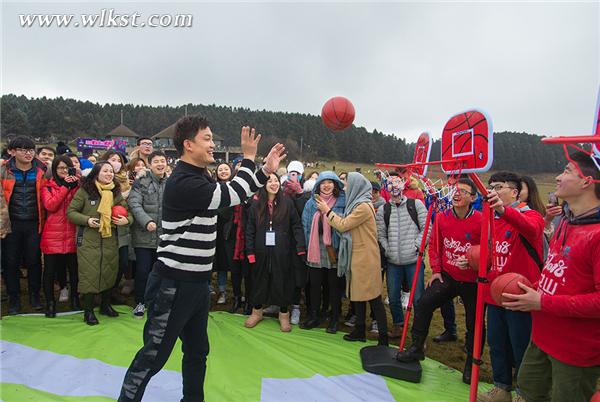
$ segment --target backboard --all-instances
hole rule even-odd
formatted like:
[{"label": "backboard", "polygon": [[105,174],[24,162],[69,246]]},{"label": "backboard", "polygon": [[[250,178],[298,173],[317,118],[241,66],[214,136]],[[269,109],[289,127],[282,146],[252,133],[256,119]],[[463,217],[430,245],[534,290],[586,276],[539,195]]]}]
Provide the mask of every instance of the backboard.
[{"label": "backboard", "polygon": [[441,144],[441,150],[442,170],[447,174],[486,172],[491,168],[493,161],[493,133],[492,122],[485,112],[475,109],[457,114],[450,118],[443,129]]},{"label": "backboard", "polygon": [[[425,163],[429,162],[432,144],[432,139],[428,132],[423,132],[419,137],[416,144],[413,157],[413,163]],[[427,171],[428,165],[412,166],[411,168],[412,172],[418,176],[423,177],[427,175]]]}]

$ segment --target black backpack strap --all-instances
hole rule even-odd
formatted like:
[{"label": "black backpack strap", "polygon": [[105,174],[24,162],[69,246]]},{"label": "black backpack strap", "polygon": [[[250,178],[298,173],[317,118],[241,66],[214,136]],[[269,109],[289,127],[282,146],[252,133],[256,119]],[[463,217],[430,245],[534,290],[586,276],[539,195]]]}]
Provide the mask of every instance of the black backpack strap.
[{"label": "black backpack strap", "polygon": [[540,259],[540,257],[533,247],[522,234],[519,234],[520,239],[523,244],[525,247],[529,255],[534,261],[540,270],[540,272],[543,268],[543,263]]},{"label": "black backpack strap", "polygon": [[389,226],[390,219],[391,213],[391,205],[389,202],[384,205],[384,221],[387,229]]},{"label": "black backpack strap", "polygon": [[410,216],[413,221],[417,227],[419,231],[421,230],[418,218],[418,213],[416,209],[416,204],[415,199],[409,198],[407,200],[407,209]]}]

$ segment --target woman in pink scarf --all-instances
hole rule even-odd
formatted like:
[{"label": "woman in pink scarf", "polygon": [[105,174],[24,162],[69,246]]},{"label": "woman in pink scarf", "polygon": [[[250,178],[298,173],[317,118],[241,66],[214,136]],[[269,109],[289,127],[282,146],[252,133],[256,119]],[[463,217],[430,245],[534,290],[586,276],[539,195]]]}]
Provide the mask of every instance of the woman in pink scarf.
[{"label": "woman in pink scarf", "polygon": [[302,218],[307,246],[307,261],[309,277],[309,294],[307,298],[308,319],[299,326],[304,329],[311,329],[319,326],[321,322],[319,315],[321,304],[322,285],[328,286],[329,296],[329,302],[331,309],[327,332],[336,334],[341,307],[341,283],[342,279],[337,277],[337,249],[339,245],[339,236],[335,230],[331,228],[327,219],[317,208],[314,198],[315,193],[332,209],[343,212],[345,201],[342,182],[333,172],[327,171],[321,173],[317,179],[313,192],[313,197],[308,201],[304,209]]}]

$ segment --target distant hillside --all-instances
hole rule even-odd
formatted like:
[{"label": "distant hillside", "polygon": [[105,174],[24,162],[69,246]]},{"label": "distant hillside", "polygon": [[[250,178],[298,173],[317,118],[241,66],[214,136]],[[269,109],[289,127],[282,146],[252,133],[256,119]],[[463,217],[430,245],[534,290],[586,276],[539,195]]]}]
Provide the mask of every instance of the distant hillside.
[{"label": "distant hillside", "polygon": [[[262,153],[273,143],[279,141],[285,143],[291,158],[298,158],[302,155],[303,160],[338,160],[367,163],[381,162],[402,163],[411,159],[414,144],[407,144],[405,140],[376,130],[369,132],[364,128],[353,126],[335,135],[323,125],[319,116],[296,113],[261,111],[224,106],[187,104],[188,114],[198,113],[208,118],[213,132],[224,138],[225,145],[238,145],[240,126],[249,125],[257,127],[264,137],[261,146]],[[120,124],[122,109],[124,124],[140,135],[152,136],[173,123],[184,114],[184,107],[102,104],[61,98],[30,98],[10,94],[2,96],[0,103],[1,108],[0,131],[3,139],[15,135],[28,135],[48,141],[69,140],[82,136],[101,137]],[[495,134],[495,151],[494,170],[509,169],[534,173],[541,172],[558,172],[565,162],[561,146],[541,145],[540,136],[525,133],[504,132]],[[439,159],[439,140],[432,149],[432,160]]]}]

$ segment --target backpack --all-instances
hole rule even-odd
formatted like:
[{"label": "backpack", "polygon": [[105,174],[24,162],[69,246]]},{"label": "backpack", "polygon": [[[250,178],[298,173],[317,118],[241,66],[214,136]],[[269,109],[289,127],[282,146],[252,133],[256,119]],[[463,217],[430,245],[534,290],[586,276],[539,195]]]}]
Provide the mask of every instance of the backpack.
[{"label": "backpack", "polygon": [[[542,249],[542,255],[543,259],[541,261],[540,257],[534,248],[521,233],[519,237],[527,252],[541,271],[542,271],[544,266],[544,262],[547,257],[549,247],[549,243],[547,238],[545,234],[542,235],[543,246]],[[517,208],[518,212],[523,212],[530,209],[528,206],[523,208]]]},{"label": "backpack", "polygon": [[[418,218],[418,213],[416,209],[416,204],[415,199],[408,198],[406,204],[408,213],[413,221],[417,227],[419,231],[421,230]],[[389,202],[384,205],[384,220],[386,227],[389,227],[390,218],[391,214],[391,205]]]}]

